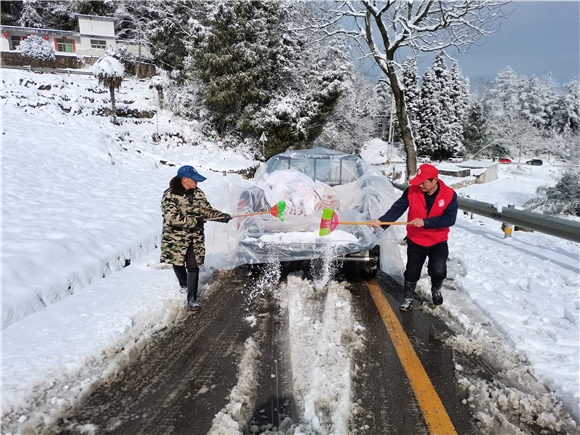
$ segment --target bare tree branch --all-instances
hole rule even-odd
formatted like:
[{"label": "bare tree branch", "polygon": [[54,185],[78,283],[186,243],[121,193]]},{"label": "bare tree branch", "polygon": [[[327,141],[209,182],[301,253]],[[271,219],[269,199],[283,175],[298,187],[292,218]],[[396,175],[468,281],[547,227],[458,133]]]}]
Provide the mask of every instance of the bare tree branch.
[{"label": "bare tree branch", "polygon": [[[418,1],[400,0],[381,1],[377,0],[336,0],[334,6],[326,10],[327,16],[318,26],[319,30],[328,34],[342,33],[357,41],[363,58],[372,58],[387,77],[393,93],[403,141],[407,151],[407,178],[416,173],[416,158],[412,134],[410,130],[405,102],[405,90],[400,81],[400,66],[395,61],[395,55],[403,49],[409,49],[415,56],[419,53],[445,53],[445,49],[452,48],[462,51],[481,38],[497,31],[499,27],[497,21],[507,15],[504,8],[511,0],[422,0]],[[336,25],[341,21],[343,25],[354,21],[356,30],[337,29]]]}]

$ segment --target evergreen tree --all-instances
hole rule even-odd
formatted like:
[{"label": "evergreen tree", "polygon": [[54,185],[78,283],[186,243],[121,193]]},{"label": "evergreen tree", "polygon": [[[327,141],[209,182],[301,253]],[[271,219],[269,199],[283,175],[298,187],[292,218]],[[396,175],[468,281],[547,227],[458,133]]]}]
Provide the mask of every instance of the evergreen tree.
[{"label": "evergreen tree", "polygon": [[445,145],[445,151],[442,155],[445,159],[451,155],[457,155],[463,153],[463,141],[464,133],[463,129],[469,106],[469,98],[470,94],[468,81],[464,79],[461,70],[455,62],[450,71],[449,78],[449,97],[450,105],[447,111],[448,120],[450,135],[450,142]]},{"label": "evergreen tree", "polygon": [[451,96],[452,91],[451,86],[452,81],[450,76],[450,72],[447,68],[443,55],[437,55],[433,66],[433,70],[436,78],[435,83],[435,92],[440,103],[440,110],[435,118],[431,120],[436,136],[432,158],[446,157],[448,148],[455,148],[454,144],[455,136],[454,126],[456,123],[456,116],[453,110],[453,106]]},{"label": "evergreen tree", "polygon": [[518,97],[519,101],[520,115],[536,128],[544,128],[547,126],[549,117],[549,111],[548,113],[550,103],[544,87],[538,78],[534,76],[528,78],[522,78],[521,86],[519,89]]},{"label": "evergreen tree", "polygon": [[380,77],[375,88],[376,100],[376,105],[373,110],[372,115],[376,118],[380,119],[382,127],[379,137],[383,140],[389,140],[389,129],[391,125],[391,118],[392,116],[393,125],[398,125],[397,119],[393,111],[393,98],[391,89],[387,82]]},{"label": "evergreen tree", "polygon": [[214,119],[221,131],[236,124],[245,108],[250,105],[263,105],[270,99],[277,83],[280,50],[279,41],[273,33],[278,20],[277,4],[265,1],[218,1],[205,4],[206,15],[197,31],[197,38],[191,48],[190,52],[192,59],[190,66],[206,85],[206,98],[214,114]]},{"label": "evergreen tree", "polygon": [[55,0],[51,1],[27,0],[22,1],[1,1],[2,13],[2,23],[8,25],[16,25],[26,27],[55,29],[69,31],[78,31],[78,21],[75,15],[78,14],[104,16],[110,16],[115,12],[114,1],[68,0]]},{"label": "evergreen tree", "polygon": [[359,153],[363,145],[368,141],[373,130],[373,119],[372,114],[378,102],[374,87],[368,79],[360,74],[352,74],[344,82],[344,89],[332,114],[328,119],[321,135],[314,141],[314,145],[353,154]]},{"label": "evergreen tree", "polygon": [[464,143],[465,149],[468,154],[473,155],[491,142],[488,120],[489,114],[489,108],[486,108],[485,103],[481,102],[476,99],[473,99],[467,113],[464,129]]},{"label": "evergreen tree", "polygon": [[432,68],[427,69],[423,77],[418,113],[417,144],[419,153],[429,155],[435,158],[446,158],[463,152],[463,130],[469,104],[469,83],[464,79],[458,66],[455,63],[451,69],[447,69],[442,55],[438,55]]},{"label": "evergreen tree", "polygon": [[519,76],[514,72],[512,68],[508,66],[498,74],[490,91],[489,97],[494,101],[494,116],[503,116],[510,119],[517,115],[520,111],[521,107],[519,103],[519,96],[521,85],[521,81]]},{"label": "evergreen tree", "polygon": [[580,133],[580,80],[576,78],[565,85],[568,91],[566,95],[563,98],[561,104],[563,114],[561,122],[561,132],[577,135]]},{"label": "evergreen tree", "polygon": [[20,16],[23,3],[22,1],[0,1],[0,12],[1,10],[0,22],[5,25],[17,26],[19,21]]},{"label": "evergreen tree", "polygon": [[111,1],[78,0],[78,1],[73,0],[73,4],[78,14],[98,16],[107,16],[105,17],[113,16],[115,11],[115,2]]},{"label": "evergreen tree", "polygon": [[352,64],[348,59],[348,49],[338,41],[331,43],[323,41],[309,40],[303,35],[296,35],[298,39],[290,66],[287,79],[269,103],[255,112],[249,108],[246,112],[240,129],[257,135],[264,131],[268,136],[265,158],[285,150],[290,146],[300,149],[312,146],[313,142],[322,132],[326,121],[332,114],[339,99],[345,88],[345,81],[351,72]]},{"label": "evergreen tree", "polygon": [[577,171],[569,171],[563,174],[561,178],[554,187],[542,186],[537,189],[537,192],[540,196],[526,202],[524,206],[527,210],[544,213],[550,215],[559,214],[580,216],[580,177]]},{"label": "evergreen tree", "polygon": [[444,86],[447,81],[447,71],[442,57],[438,55],[432,68],[427,68],[423,76],[420,101],[419,105],[420,109],[418,118],[419,122],[419,128],[417,134],[417,153],[433,156],[437,153],[442,143],[445,139],[444,135],[448,133],[444,120],[444,115],[445,111],[449,105],[445,100],[446,96],[443,91]]},{"label": "evergreen tree", "polygon": [[420,91],[418,74],[418,70],[415,57],[408,57],[403,61],[402,68],[402,80],[404,92],[405,102],[407,109],[407,113],[409,117],[409,123],[413,137],[415,137],[420,127],[418,119],[418,115],[420,104]]},{"label": "evergreen tree", "polygon": [[22,5],[22,9],[18,21],[18,25],[24,27],[41,28],[45,28],[45,22],[43,18],[46,14],[42,2],[35,0],[23,0]]},{"label": "evergreen tree", "polygon": [[343,89],[343,81],[351,73],[349,69],[348,48],[335,38],[324,41],[314,39],[305,21],[317,9],[309,3],[224,1],[203,4],[203,13],[189,19],[193,40],[186,46],[190,55],[187,62],[187,73],[200,79],[205,86],[205,96],[215,125],[221,133],[239,134],[259,138],[265,132],[268,139],[264,147],[265,158],[285,150],[290,146],[298,148],[310,146],[323,130],[327,118],[332,114]]},{"label": "evergreen tree", "polygon": [[[191,27],[191,23],[196,23],[204,16],[204,10],[203,5],[200,1],[194,0],[184,0],[177,2],[166,2],[159,6],[153,20],[147,27],[147,36],[151,52],[157,60],[160,67],[166,70],[179,73],[183,79],[186,75],[180,74],[185,71],[185,62],[188,55],[187,44],[192,38],[190,33]],[[154,1],[153,5],[158,5]]]}]

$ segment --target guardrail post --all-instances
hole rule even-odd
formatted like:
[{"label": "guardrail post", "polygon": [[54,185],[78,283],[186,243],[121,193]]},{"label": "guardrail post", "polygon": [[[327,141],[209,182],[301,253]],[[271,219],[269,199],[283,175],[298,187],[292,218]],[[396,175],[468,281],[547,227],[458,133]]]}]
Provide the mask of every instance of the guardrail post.
[{"label": "guardrail post", "polygon": [[[503,223],[502,227],[504,230],[504,238],[511,238],[514,226],[513,224]],[[509,203],[507,208],[511,208],[515,209],[515,205],[513,203]]]}]

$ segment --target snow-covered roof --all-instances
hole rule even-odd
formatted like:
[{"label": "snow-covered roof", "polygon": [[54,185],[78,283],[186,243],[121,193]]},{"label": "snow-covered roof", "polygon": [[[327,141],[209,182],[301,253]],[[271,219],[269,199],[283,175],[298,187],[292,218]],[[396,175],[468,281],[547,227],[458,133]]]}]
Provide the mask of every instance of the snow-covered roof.
[{"label": "snow-covered roof", "polygon": [[9,29],[20,30],[29,32],[29,31],[33,32],[46,33],[50,32],[51,33],[57,33],[72,34],[75,32],[53,29],[35,28],[25,27],[15,26],[1,25],[0,28],[4,30],[4,29],[8,30]]},{"label": "snow-covered roof", "polygon": [[92,34],[80,33],[80,36],[87,37],[92,37],[96,38],[105,39],[115,40],[116,36],[114,35],[104,35],[100,34],[96,35],[97,34]]},{"label": "snow-covered roof", "polygon": [[108,17],[96,16],[79,14],[75,14],[75,17],[85,18],[92,19],[98,19],[106,21],[115,21],[115,18],[113,17]]}]

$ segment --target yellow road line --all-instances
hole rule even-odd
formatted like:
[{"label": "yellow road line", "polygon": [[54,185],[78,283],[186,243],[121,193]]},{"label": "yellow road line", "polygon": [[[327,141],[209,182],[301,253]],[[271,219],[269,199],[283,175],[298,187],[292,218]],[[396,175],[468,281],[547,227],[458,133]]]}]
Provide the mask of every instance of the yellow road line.
[{"label": "yellow road line", "polygon": [[418,401],[431,435],[458,435],[439,397],[396,316],[375,280],[367,280],[367,285],[391,338],[401,362],[405,369],[413,390]]}]

